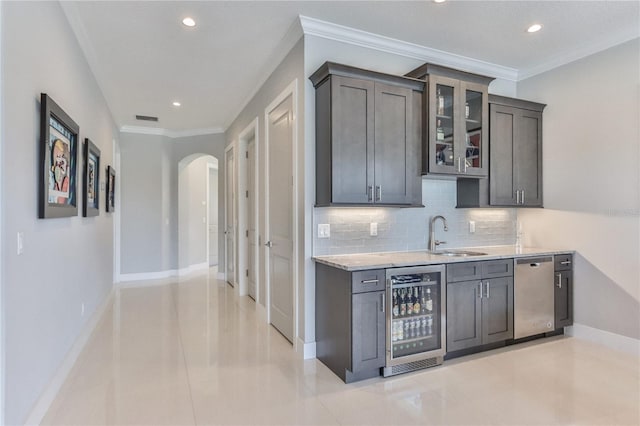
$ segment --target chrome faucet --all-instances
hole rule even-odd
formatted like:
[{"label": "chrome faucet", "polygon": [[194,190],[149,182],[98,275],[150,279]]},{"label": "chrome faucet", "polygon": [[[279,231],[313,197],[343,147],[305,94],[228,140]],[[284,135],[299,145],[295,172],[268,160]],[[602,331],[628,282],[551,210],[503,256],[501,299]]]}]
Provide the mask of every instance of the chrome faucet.
[{"label": "chrome faucet", "polygon": [[429,252],[434,252],[437,246],[446,243],[445,241],[439,241],[435,239],[435,222],[439,219],[443,220],[444,231],[448,231],[448,228],[446,218],[441,215],[438,215],[431,218],[430,222],[430,226],[429,247]]}]

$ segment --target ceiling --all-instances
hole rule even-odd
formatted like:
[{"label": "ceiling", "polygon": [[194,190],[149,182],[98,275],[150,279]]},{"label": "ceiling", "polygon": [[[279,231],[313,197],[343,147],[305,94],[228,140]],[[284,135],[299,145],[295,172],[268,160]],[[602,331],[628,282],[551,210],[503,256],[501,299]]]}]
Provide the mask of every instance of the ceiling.
[{"label": "ceiling", "polygon": [[[179,132],[194,130],[223,131],[240,111],[257,86],[274,68],[273,59],[290,37],[302,35],[298,15],[321,20],[514,69],[521,75],[535,73],[541,64],[559,64],[576,52],[594,52],[640,36],[640,1],[471,1],[451,0],[441,4],[427,1],[223,1],[96,1],[61,2],[64,10],[103,92],[118,126],[148,126]],[[135,114],[159,116],[159,123],[136,122]],[[530,35],[524,30],[535,21],[544,25],[542,31]],[[180,23],[184,16],[192,16],[198,24],[195,28],[187,28]],[[173,100],[181,101],[182,107],[172,107]]]}]

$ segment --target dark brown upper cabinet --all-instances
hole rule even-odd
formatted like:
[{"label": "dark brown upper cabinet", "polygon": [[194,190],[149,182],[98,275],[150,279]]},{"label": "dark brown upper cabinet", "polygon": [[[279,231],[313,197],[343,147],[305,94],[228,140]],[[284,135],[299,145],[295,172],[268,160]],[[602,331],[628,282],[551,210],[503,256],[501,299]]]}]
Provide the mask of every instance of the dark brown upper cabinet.
[{"label": "dark brown upper cabinet", "polygon": [[457,183],[458,207],[543,207],[542,188],[542,112],[546,105],[538,103],[493,95],[489,95],[490,126],[489,133],[490,156],[489,179],[480,181],[468,179],[459,179]]},{"label": "dark brown upper cabinet", "polygon": [[316,206],[382,206],[421,206],[421,188],[420,158],[422,131],[422,95],[425,85],[424,81],[365,70],[348,66],[327,62],[314,73],[310,78],[316,90]]},{"label": "dark brown upper cabinet", "polygon": [[427,86],[424,95],[424,109],[423,114],[424,128],[422,168],[422,174],[431,174],[468,177],[486,177],[488,173],[488,86],[493,78],[452,69],[432,64],[424,64],[406,75],[410,78],[425,79]]}]

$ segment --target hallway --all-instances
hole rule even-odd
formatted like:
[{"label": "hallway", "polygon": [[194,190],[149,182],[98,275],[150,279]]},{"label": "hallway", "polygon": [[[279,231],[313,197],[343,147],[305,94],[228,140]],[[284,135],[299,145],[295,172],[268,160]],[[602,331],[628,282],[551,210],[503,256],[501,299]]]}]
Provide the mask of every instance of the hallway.
[{"label": "hallway", "polygon": [[640,424],[640,373],[637,359],[588,342],[572,338],[555,338],[447,362],[444,366],[394,378],[369,380],[347,386],[317,360],[299,360],[288,342],[274,328],[257,322],[254,302],[247,297],[237,298],[229,285],[215,278],[215,267],[210,272],[186,278],[169,285],[119,289],[112,304],[103,317],[42,423],[67,425],[132,424],[296,424],[624,424]]}]

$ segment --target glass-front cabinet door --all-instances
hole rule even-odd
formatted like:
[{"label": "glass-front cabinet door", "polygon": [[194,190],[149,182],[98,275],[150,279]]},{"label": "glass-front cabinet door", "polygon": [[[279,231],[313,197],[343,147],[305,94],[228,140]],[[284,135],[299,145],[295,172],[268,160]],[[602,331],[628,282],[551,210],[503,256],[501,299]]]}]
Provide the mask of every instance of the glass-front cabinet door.
[{"label": "glass-front cabinet door", "polygon": [[425,170],[431,173],[483,177],[488,175],[487,158],[485,151],[487,134],[486,123],[488,123],[488,99],[487,86],[439,76],[429,76],[429,83],[428,106],[427,110],[429,127],[427,145],[428,149],[427,164]]},{"label": "glass-front cabinet door", "polygon": [[486,140],[488,134],[486,126],[488,122],[488,96],[486,86],[465,82],[461,82],[461,91],[464,97],[464,133],[463,137],[464,149],[464,161],[462,165],[461,174],[473,176],[487,176],[488,164],[487,156],[485,152]]},{"label": "glass-front cabinet door", "polygon": [[457,138],[458,106],[458,99],[459,83],[454,79],[435,77],[429,80],[429,105],[427,109],[429,116],[429,130],[428,134],[429,144],[428,167],[430,172],[441,173],[454,173],[458,154],[455,148],[455,142]]}]

